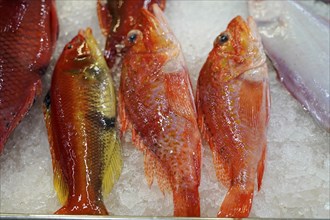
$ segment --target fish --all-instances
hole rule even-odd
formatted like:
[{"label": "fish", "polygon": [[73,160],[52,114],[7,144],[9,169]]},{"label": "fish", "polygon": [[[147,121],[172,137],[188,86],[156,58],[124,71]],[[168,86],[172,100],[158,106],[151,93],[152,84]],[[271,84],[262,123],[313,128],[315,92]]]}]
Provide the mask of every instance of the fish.
[{"label": "fish", "polygon": [[151,5],[155,3],[159,5],[162,10],[165,10],[166,0],[102,0],[98,0],[97,5],[98,17],[102,32],[107,38],[106,43],[104,55],[110,68],[114,65],[117,55],[120,55],[123,51],[123,42],[126,38],[127,34],[134,26],[140,13],[140,8],[146,8],[151,11]]},{"label": "fish", "polygon": [[27,0],[16,0],[14,1],[0,0],[0,102],[0,153],[1,153],[10,135],[27,113],[33,104],[35,99],[41,92],[41,78],[48,66],[57,41],[59,29],[55,3],[54,0],[37,1]]},{"label": "fish", "polygon": [[90,28],[81,31],[64,48],[56,64],[51,83],[51,88],[44,100],[43,110],[50,146],[54,176],[53,181],[59,200],[63,206],[54,214],[107,215],[108,212],[102,200],[104,195],[109,194],[121,174],[122,164],[121,148],[116,127],[116,98],[114,86],[110,71],[98,46]]},{"label": "fish", "polygon": [[173,191],[174,216],[200,216],[200,202],[199,193],[201,162],[201,135],[198,128],[196,112],[190,78],[185,63],[180,46],[169,26],[158,4],[153,4],[153,13],[143,9],[135,27],[129,32],[125,43],[127,50],[123,59],[119,90],[119,116],[121,123],[121,133],[123,134],[130,128],[132,132],[132,142],[144,155],[144,170],[148,185],[151,186],[156,176],[159,188],[163,193]]},{"label": "fish", "polygon": [[266,53],[277,71],[278,77],[280,81],[290,93],[312,117],[317,124],[330,133],[330,57],[330,46],[329,21],[311,12],[301,3],[297,1],[250,1],[249,2],[249,12],[256,20]]},{"label": "fish", "polygon": [[265,55],[254,19],[249,16],[246,22],[240,15],[230,21],[226,30],[216,37],[213,48],[210,52],[201,70],[197,81],[196,96],[196,104],[198,119],[198,124],[204,139],[210,146],[217,178],[228,190],[218,212],[217,217],[232,217],[239,218],[248,217],[252,206],[256,176],[258,184],[258,191],[261,188],[264,170],[267,144],[267,129],[269,121],[270,98],[268,73]]}]

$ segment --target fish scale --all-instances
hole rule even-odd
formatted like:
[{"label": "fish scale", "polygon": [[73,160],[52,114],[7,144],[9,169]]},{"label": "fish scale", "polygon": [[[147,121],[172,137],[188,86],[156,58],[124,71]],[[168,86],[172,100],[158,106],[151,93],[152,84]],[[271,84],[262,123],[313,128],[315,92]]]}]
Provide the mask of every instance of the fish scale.
[{"label": "fish scale", "polygon": [[49,93],[44,102],[44,111],[48,134],[53,165],[55,190],[63,206],[54,214],[108,214],[102,198],[110,192],[121,171],[122,163],[120,145],[115,127],[116,103],[113,83],[110,72],[93,36],[90,28],[85,31],[81,31],[65,46],[55,68]]},{"label": "fish scale", "polygon": [[252,206],[255,179],[258,178],[258,190],[260,190],[263,175],[267,141],[266,135],[269,113],[269,90],[266,60],[254,21],[250,16],[247,23],[238,15],[228,25],[227,29],[216,38],[214,45],[200,73],[197,84],[196,104],[198,115],[198,123],[204,137],[211,149],[217,178],[228,190],[218,213],[218,217],[232,217],[237,218],[248,217]]},{"label": "fish scale", "polygon": [[144,153],[144,169],[148,185],[151,185],[155,176],[161,191],[171,190],[173,192],[174,216],[200,216],[200,202],[198,189],[200,182],[201,156],[201,137],[198,129],[190,79],[180,50],[180,46],[173,35],[159,6],[154,3],[153,8],[154,15],[145,9],[141,9],[141,15],[134,30],[128,33],[126,45],[127,49],[123,62],[119,92],[121,130],[125,132],[128,128],[132,128],[132,139],[137,148]]},{"label": "fish scale", "polygon": [[8,137],[33,104],[35,96],[39,94],[41,90],[41,85],[40,74],[43,74],[49,63],[52,53],[54,49],[58,31],[57,19],[55,6],[53,0],[37,1],[23,1],[25,0],[12,1],[0,0],[0,7],[9,14],[1,13],[0,18],[0,60],[1,64],[0,73],[0,153]]}]

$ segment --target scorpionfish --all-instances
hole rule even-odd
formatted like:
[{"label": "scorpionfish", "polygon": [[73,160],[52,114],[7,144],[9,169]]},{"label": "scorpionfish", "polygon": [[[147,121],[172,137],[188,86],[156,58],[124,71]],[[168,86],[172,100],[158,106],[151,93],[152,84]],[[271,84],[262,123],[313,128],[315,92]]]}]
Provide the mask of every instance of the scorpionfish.
[{"label": "scorpionfish", "polygon": [[198,128],[197,117],[190,80],[179,44],[172,33],[160,8],[154,3],[152,13],[145,9],[141,9],[141,14],[135,27],[127,35],[126,43],[128,48],[123,59],[119,96],[119,111],[122,133],[130,127],[132,131],[132,140],[136,147],[144,153],[144,170],[149,187],[152,183],[156,176],[161,192],[173,191],[174,216],[200,216],[200,205],[199,192],[201,161],[201,135]]},{"label": "scorpionfish", "polygon": [[204,139],[208,142],[212,152],[217,178],[221,183],[229,189],[226,195],[218,213],[218,217],[247,217],[251,209],[256,175],[258,180],[258,190],[260,190],[263,176],[267,141],[266,136],[269,117],[269,110],[270,106],[268,73],[266,59],[257,29],[251,16],[246,23],[239,15],[229,23],[227,30],[220,34],[214,42],[214,46],[201,70],[197,84],[196,104],[198,115],[198,123]]},{"label": "scorpionfish", "polygon": [[41,76],[47,68],[54,49],[58,34],[58,22],[54,0],[34,1],[36,0],[0,0],[0,7],[1,11],[0,16],[0,154],[9,136],[26,114],[34,102],[35,97],[41,93]]},{"label": "scorpionfish", "polygon": [[55,214],[108,214],[102,200],[104,195],[109,193],[121,172],[122,164],[121,149],[115,126],[116,118],[116,99],[113,81],[108,67],[102,53],[99,49],[89,27],[86,31],[82,31],[66,45],[57,63],[52,77],[51,88],[44,101],[44,115],[49,139],[54,175],[54,186],[60,201],[63,205]]},{"label": "scorpionfish", "polygon": [[116,56],[122,51],[123,44],[122,44],[126,37],[128,32],[133,28],[136,23],[137,19],[140,14],[140,8],[146,8],[151,11],[151,4],[157,3],[164,11],[166,0],[98,0],[97,6],[99,22],[103,33],[107,38],[106,42],[105,51],[104,55],[110,68],[114,65]]}]

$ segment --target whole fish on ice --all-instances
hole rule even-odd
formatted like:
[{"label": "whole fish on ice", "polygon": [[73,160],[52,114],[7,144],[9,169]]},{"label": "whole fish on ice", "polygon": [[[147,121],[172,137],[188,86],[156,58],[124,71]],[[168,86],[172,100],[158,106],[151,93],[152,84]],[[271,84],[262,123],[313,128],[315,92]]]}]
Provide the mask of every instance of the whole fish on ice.
[{"label": "whole fish on ice", "polygon": [[267,141],[266,134],[269,118],[269,86],[266,59],[256,25],[250,16],[247,23],[239,16],[231,21],[226,30],[219,35],[214,42],[214,46],[201,70],[197,84],[196,102],[198,117],[198,123],[204,138],[209,143],[213,156],[213,160],[218,180],[229,189],[219,210],[218,217],[248,217],[252,204],[256,175],[258,179],[258,189],[260,189],[263,176]]},{"label": "whole fish on ice", "polygon": [[276,68],[281,81],[289,91],[309,112],[318,123],[328,131],[330,131],[330,54],[330,45],[329,22],[307,10],[302,4],[297,1],[273,1],[249,0],[249,12],[256,20],[266,52]]},{"label": "whole fish on ice", "polygon": [[199,192],[201,161],[201,138],[197,123],[193,96],[190,79],[188,74],[180,47],[169,27],[160,8],[154,3],[153,8],[154,15],[146,9],[142,9],[136,26],[127,35],[127,51],[124,56],[121,77],[119,97],[120,109],[120,117],[122,125],[122,132],[125,132],[128,128],[132,128],[132,139],[138,149],[144,152],[144,167],[148,185],[152,184],[154,176],[157,176],[158,184],[162,192],[169,190],[173,192],[174,210],[174,216],[200,216],[200,205]]},{"label": "whole fish on ice", "polygon": [[105,57],[110,68],[113,66],[116,57],[118,53],[122,48],[123,44],[122,44],[128,33],[134,26],[140,13],[140,8],[146,8],[151,11],[151,5],[155,3],[159,5],[162,10],[165,8],[166,0],[98,0],[97,6],[98,10],[98,15],[99,21],[103,34],[107,37],[105,49]]},{"label": "whole fish on ice", "polygon": [[54,185],[60,201],[64,206],[54,214],[108,214],[102,200],[103,196],[110,192],[121,172],[122,162],[120,145],[117,137],[116,126],[116,98],[111,74],[102,53],[99,49],[89,27],[86,31],[82,31],[66,45],[57,63],[53,74],[50,91],[44,101],[44,112],[50,145],[54,175]]},{"label": "whole fish on ice", "polygon": [[0,0],[0,97],[0,154],[10,134],[27,113],[33,103],[35,98],[41,91],[41,76],[47,68],[57,39],[58,31],[58,22],[54,0],[37,1],[33,0],[17,0],[13,1],[7,0]]}]

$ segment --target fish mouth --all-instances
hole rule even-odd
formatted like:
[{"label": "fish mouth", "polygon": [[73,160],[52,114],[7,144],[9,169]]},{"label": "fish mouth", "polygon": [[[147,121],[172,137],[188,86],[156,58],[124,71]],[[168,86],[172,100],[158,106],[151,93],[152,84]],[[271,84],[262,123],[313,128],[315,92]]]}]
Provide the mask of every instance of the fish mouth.
[{"label": "fish mouth", "polygon": [[152,27],[152,29],[160,34],[165,35],[163,36],[169,37],[166,35],[173,35],[172,32],[169,27],[168,22],[164,15],[162,11],[159,7],[158,4],[153,4],[152,7],[153,12],[148,11],[148,10],[143,8],[141,9],[141,13],[147,23],[146,25],[149,27]]},{"label": "fish mouth", "polygon": [[173,33],[172,30],[170,28],[169,23],[165,16],[164,15],[163,11],[162,11],[158,5],[159,4],[153,4],[152,7],[154,16],[158,19],[159,22],[158,22],[162,30],[167,34],[171,34],[173,37]]},{"label": "fish mouth", "polygon": [[266,56],[263,48],[262,41],[257,25],[252,16],[249,16],[247,20],[247,23],[250,29],[251,34],[253,37],[254,44],[255,44],[258,49],[258,53],[260,54],[259,59],[256,59],[253,66],[256,68],[261,67],[266,61]]},{"label": "fish mouth", "polygon": [[[168,52],[170,50],[178,48],[178,42],[169,26],[168,22],[158,4],[152,4],[152,12],[144,8],[141,9],[141,15],[137,26],[132,30],[137,30],[142,33],[142,37],[148,51],[134,51],[134,54],[144,54]],[[128,45],[131,43],[127,43]],[[149,36],[146,38],[144,37]]]},{"label": "fish mouth", "polygon": [[255,40],[261,42],[261,38],[259,33],[257,25],[252,16],[249,16],[247,20],[247,24],[250,29],[251,34]]},{"label": "fish mouth", "polygon": [[89,27],[85,29],[87,30],[80,29],[82,30],[79,30],[78,35],[79,35],[84,38],[85,41],[88,49],[82,53],[78,55],[79,59],[80,57],[84,58],[89,56],[96,60],[98,62],[104,64],[102,65],[107,65],[103,62],[106,62],[102,59],[103,55],[103,54],[99,48],[96,40],[93,35],[92,29]]}]

